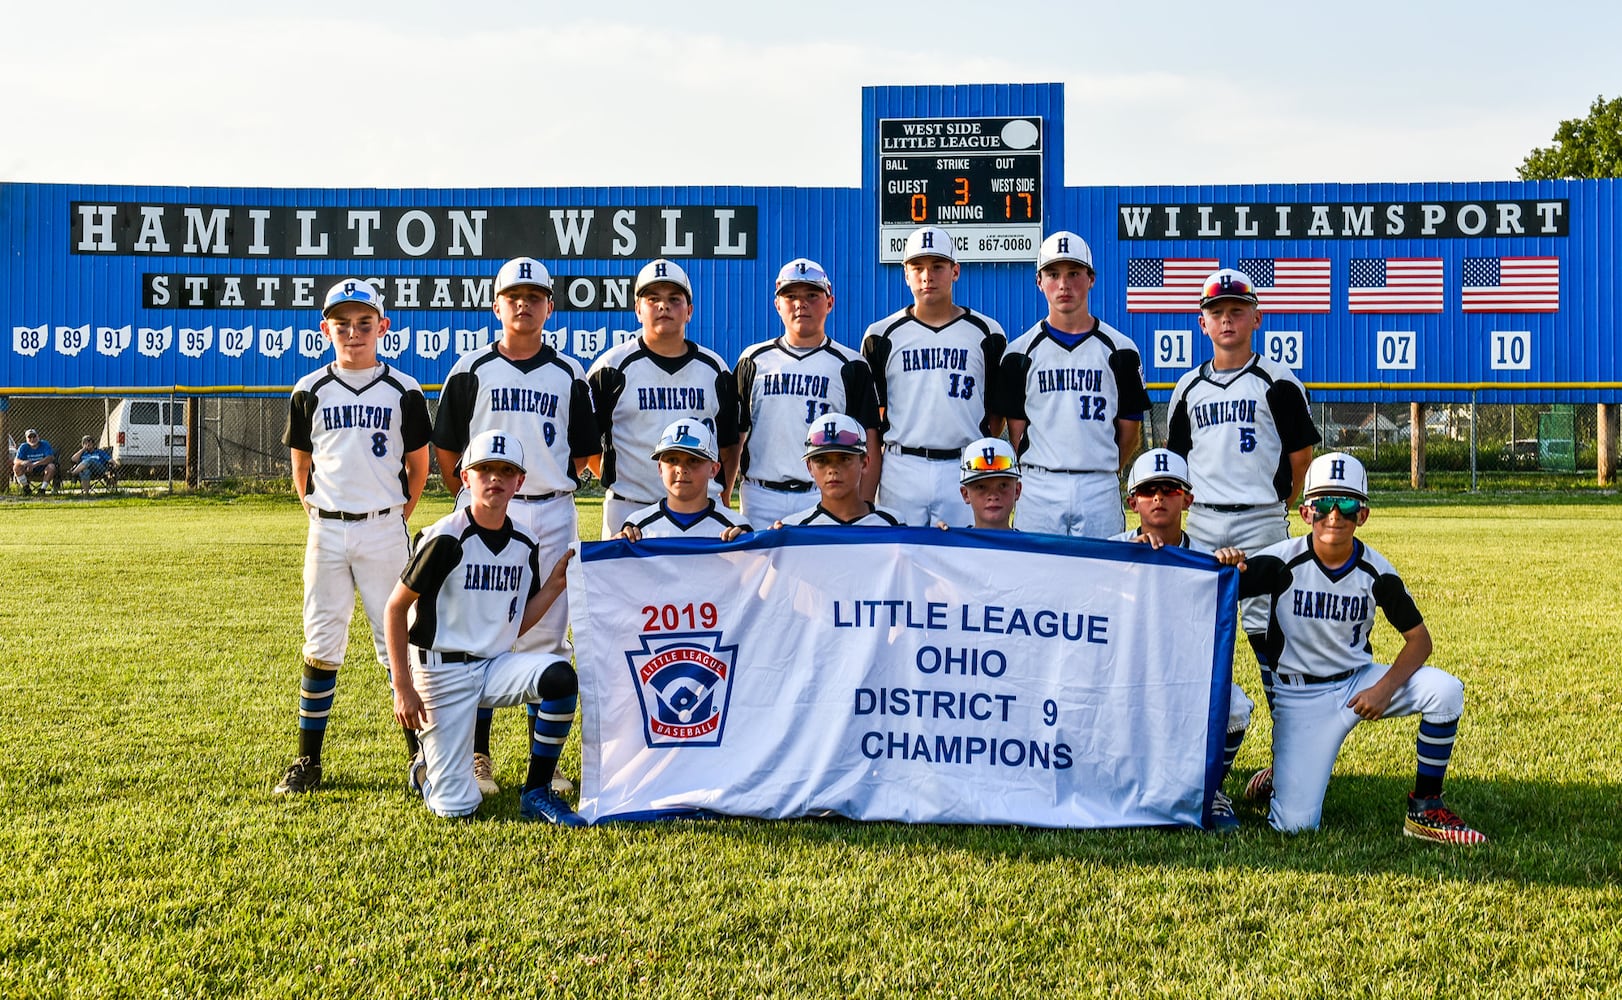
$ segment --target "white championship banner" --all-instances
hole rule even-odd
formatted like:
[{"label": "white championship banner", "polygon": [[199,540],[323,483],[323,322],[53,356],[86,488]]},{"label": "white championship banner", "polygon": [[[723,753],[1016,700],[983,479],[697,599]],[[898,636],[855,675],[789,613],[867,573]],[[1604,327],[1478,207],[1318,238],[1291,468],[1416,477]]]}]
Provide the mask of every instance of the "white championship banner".
[{"label": "white championship banner", "polygon": [[592,822],[656,819],[701,813],[777,818],[832,814],[867,820],[1073,827],[1208,825],[1226,727],[1238,576],[1205,555],[1145,545],[964,529],[812,527],[757,532],[732,543],[680,539],[586,543],[568,577],[582,709],[583,770],[579,813]]}]

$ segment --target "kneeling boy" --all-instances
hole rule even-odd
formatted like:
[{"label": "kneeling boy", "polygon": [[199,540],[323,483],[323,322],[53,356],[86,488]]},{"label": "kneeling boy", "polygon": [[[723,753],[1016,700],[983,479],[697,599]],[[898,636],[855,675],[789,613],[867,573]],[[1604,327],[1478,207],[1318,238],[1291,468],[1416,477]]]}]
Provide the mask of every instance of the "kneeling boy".
[{"label": "kneeling boy", "polygon": [[[1409,591],[1388,561],[1354,536],[1369,517],[1367,475],[1359,460],[1342,452],[1318,456],[1308,468],[1300,514],[1311,533],[1268,547],[1241,563],[1241,597],[1272,596],[1265,662],[1272,663],[1273,767],[1257,774],[1246,788],[1247,797],[1270,800],[1269,822],[1275,829],[1290,832],[1317,828],[1336,757],[1345,738],[1360,721],[1419,714],[1416,785],[1408,797],[1404,835],[1452,844],[1477,844],[1487,839],[1443,805],[1442,788],[1463,707],[1463,683],[1447,672],[1424,664],[1432,650],[1432,640]],[[1405,639],[1391,665],[1374,663],[1368,638],[1377,607]]]},{"label": "kneeling boy", "polygon": [[708,486],[722,471],[713,434],[699,417],[689,417],[672,423],[666,427],[653,453],[666,494],[664,501],[636,510],[629,516],[616,537],[635,542],[645,538],[689,537],[712,538],[730,541],[754,529],[735,512],[709,495]]},{"label": "kneeling boy", "polygon": [[775,523],[773,527],[816,525],[862,526],[903,526],[905,522],[898,513],[860,498],[860,484],[866,472],[866,431],[858,421],[846,414],[829,412],[817,418],[807,436],[803,454],[809,472],[819,491],[821,501],[813,507],[792,514]]},{"label": "kneeling boy", "polygon": [[[964,448],[960,462],[960,493],[973,512],[973,528],[1014,531],[1012,523],[1015,506],[1022,492],[1022,473],[1018,459],[1011,445],[1002,439],[988,437],[975,440]],[[948,528],[944,522],[939,527]]]},{"label": "kneeling boy", "polygon": [[524,453],[517,438],[500,429],[475,435],[461,459],[461,478],[473,501],[425,529],[386,607],[386,634],[397,719],[403,727],[418,730],[421,748],[410,767],[409,782],[434,814],[448,818],[472,815],[483,799],[474,772],[474,729],[478,708],[527,704],[531,721],[530,764],[520,803],[520,818],[575,827],[585,823],[550,787],[558,756],[569,732],[577,702],[577,678],[569,661],[541,652],[512,652],[514,640],[540,618],[565,589],[568,550],[542,583],[537,562],[537,543],[515,527],[506,509],[524,480]]}]

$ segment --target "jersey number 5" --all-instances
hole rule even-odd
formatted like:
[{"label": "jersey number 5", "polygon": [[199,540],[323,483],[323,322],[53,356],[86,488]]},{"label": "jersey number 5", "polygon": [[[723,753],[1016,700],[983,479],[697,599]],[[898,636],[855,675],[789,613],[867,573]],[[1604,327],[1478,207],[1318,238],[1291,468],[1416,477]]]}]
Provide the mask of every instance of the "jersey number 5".
[{"label": "jersey number 5", "polygon": [[1251,427],[1242,427],[1238,429],[1240,438],[1239,449],[1242,453],[1249,453],[1254,451],[1257,445],[1257,441],[1255,429]]}]

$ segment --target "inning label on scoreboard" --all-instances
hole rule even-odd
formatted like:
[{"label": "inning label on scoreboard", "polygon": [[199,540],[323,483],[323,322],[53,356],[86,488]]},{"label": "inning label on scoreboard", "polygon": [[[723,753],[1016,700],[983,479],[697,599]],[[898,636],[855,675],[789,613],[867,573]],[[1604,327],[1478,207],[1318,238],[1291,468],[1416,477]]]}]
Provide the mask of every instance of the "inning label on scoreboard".
[{"label": "inning label on scoreboard", "polygon": [[939,225],[954,235],[959,261],[1034,261],[1042,238],[1043,118],[1033,116],[879,120],[880,262],[901,262],[906,236],[920,225]]}]

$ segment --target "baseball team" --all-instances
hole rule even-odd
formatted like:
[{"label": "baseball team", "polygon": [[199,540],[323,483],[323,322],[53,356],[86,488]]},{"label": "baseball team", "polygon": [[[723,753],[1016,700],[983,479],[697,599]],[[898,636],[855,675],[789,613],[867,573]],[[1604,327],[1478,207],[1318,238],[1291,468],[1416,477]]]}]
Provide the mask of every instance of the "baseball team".
[{"label": "baseball team", "polygon": [[[904,525],[1035,532],[1201,550],[1240,570],[1241,621],[1256,656],[1272,722],[1272,761],[1242,786],[1280,832],[1316,829],[1336,756],[1358,722],[1418,714],[1416,779],[1402,827],[1404,835],[1455,845],[1486,841],[1445,805],[1441,790],[1463,708],[1463,683],[1427,662],[1432,646],[1423,618],[1395,568],[1355,535],[1371,514],[1367,473],[1352,455],[1313,453],[1319,441],[1301,381],[1251,348],[1263,318],[1253,281],[1239,270],[1220,269],[1203,283],[1199,322],[1213,355],[1175,383],[1165,447],[1139,452],[1149,400],[1135,343],[1089,311],[1096,264],[1084,238],[1061,230],[1042,241],[1034,274],[1048,313],[1011,343],[999,323],[953,298],[961,270],[952,234],[928,225],[908,236],[902,267],[912,304],[868,326],[856,351],[829,336],[834,284],[818,262],[800,257],[782,266],[773,291],[783,333],[744,349],[734,365],[686,336],[695,308],[689,275],[670,259],[648,262],[632,285],[639,333],[599,355],[589,369],[544,342],[553,307],[551,275],[541,262],[521,256],[502,265],[492,288],[501,335],[451,366],[432,419],[420,384],[377,357],[389,320],[377,287],[358,278],[338,281],[324,299],[321,328],[336,358],[294,386],[284,442],[291,450],[293,486],[308,516],[297,756],[274,791],[295,796],[321,787],[321,752],[358,591],[408,749],[408,783],[436,816],[467,817],[497,791],[489,739],[495,708],[526,706],[531,756],[519,806],[522,819],[583,826],[564,796],[573,788],[555,769],[578,707],[564,579],[578,536],[574,495],[587,469],[604,485],[602,538],[735,538],[746,532],[807,525]],[[406,525],[428,478],[430,445],[456,509],[410,539]],[[1237,755],[1255,706],[1234,683],[1222,776]],[[1369,637],[1378,608],[1404,640],[1391,664],[1374,663]],[[1239,827],[1231,799],[1218,790],[1211,810],[1217,830]],[[1306,534],[1290,537],[1290,506],[1295,497]],[[1140,524],[1127,530],[1119,476],[1125,471],[1125,502]]]}]

